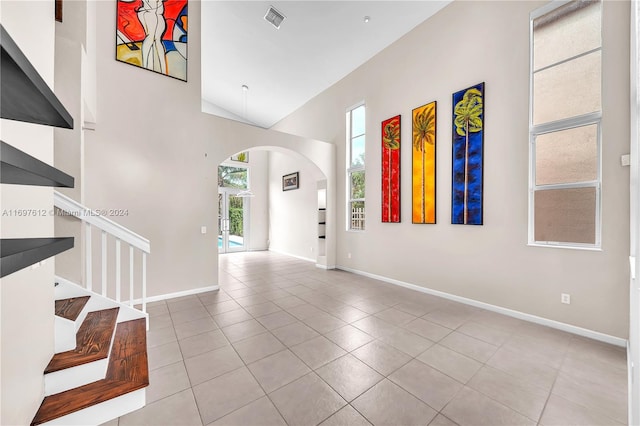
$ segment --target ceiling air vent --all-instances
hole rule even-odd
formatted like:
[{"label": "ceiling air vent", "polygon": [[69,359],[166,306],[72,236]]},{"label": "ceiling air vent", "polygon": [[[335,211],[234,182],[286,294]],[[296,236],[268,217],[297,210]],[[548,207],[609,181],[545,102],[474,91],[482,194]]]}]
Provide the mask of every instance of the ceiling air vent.
[{"label": "ceiling air vent", "polygon": [[269,22],[277,29],[279,29],[281,24],[286,17],[272,6],[270,6],[266,13],[264,17],[265,20]]}]

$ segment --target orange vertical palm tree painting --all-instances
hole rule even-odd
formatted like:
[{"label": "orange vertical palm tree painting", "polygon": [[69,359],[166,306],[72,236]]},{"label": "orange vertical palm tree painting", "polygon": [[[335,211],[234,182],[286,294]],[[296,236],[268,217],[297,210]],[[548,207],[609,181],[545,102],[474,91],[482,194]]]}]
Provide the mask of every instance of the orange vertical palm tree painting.
[{"label": "orange vertical palm tree painting", "polygon": [[412,110],[413,143],[412,156],[412,222],[422,224],[436,224],[436,162],[436,101]]}]

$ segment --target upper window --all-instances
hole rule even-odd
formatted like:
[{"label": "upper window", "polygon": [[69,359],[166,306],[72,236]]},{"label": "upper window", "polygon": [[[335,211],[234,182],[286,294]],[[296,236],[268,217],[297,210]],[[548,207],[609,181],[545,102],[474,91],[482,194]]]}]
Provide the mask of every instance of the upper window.
[{"label": "upper window", "polygon": [[531,90],[530,119],[530,182],[529,243],[541,245],[600,248],[601,148],[601,22],[601,1],[574,0],[569,2],[554,2],[531,13],[531,57],[530,80]]},{"label": "upper window", "polygon": [[365,230],[365,105],[360,105],[348,111],[346,116],[347,124],[347,230]]}]

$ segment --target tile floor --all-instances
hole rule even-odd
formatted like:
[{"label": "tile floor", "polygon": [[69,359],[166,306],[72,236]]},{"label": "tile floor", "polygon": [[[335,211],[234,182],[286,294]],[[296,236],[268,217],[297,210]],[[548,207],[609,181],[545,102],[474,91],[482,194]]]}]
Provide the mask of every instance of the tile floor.
[{"label": "tile floor", "polygon": [[220,291],[149,304],[150,326],[148,337],[150,376],[146,407],[114,421],[109,425],[350,425],[611,425],[626,424],[627,406],[626,350],[562,332],[341,271],[324,271],[307,262],[268,252],[228,254],[220,257]]}]

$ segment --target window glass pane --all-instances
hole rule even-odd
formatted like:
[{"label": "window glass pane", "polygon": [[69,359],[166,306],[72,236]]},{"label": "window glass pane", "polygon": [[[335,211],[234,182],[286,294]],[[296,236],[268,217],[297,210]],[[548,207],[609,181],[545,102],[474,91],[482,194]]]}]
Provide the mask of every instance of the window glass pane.
[{"label": "window glass pane", "polygon": [[354,230],[364,230],[365,226],[365,205],[364,201],[357,201],[355,202],[350,202],[350,218],[349,229]]},{"label": "window glass pane", "polygon": [[351,186],[350,195],[351,193],[350,199],[361,199],[365,198],[365,171],[358,171],[356,172],[350,172],[350,188]]},{"label": "window glass pane", "polygon": [[352,110],[351,137],[352,137],[361,135],[365,133],[365,106],[363,105]]},{"label": "window glass pane", "polygon": [[585,56],[536,73],[534,74],[533,113],[533,124],[545,123],[601,110],[601,52],[598,51]]},{"label": "window glass pane", "polygon": [[587,3],[574,1],[534,20],[533,38],[534,60],[534,71],[601,46],[601,9],[600,2]]},{"label": "window glass pane", "polygon": [[248,186],[247,181],[247,168],[240,168],[225,166],[218,166],[218,187],[227,187],[243,189],[247,189]]},{"label": "window glass pane", "polygon": [[363,135],[352,139],[351,144],[351,167],[360,166],[364,166],[365,162],[365,136]]},{"label": "window glass pane", "polygon": [[536,137],[535,149],[536,185],[541,185],[590,181],[597,179],[597,160],[598,156],[597,143],[597,124],[586,126],[540,135]]},{"label": "window glass pane", "polygon": [[535,191],[535,241],[546,242],[559,242],[595,244],[596,223],[595,219],[596,205],[596,188],[579,188]]}]

